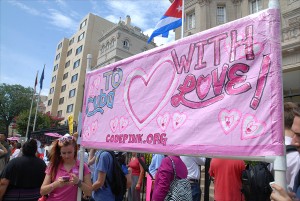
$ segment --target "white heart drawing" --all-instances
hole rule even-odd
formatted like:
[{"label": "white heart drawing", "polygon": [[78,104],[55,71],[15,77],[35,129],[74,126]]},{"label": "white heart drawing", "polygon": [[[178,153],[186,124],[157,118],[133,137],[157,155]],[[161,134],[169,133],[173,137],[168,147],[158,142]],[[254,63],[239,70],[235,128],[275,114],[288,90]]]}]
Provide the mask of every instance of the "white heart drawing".
[{"label": "white heart drawing", "polygon": [[[173,62],[170,60],[166,60],[162,61],[159,61],[154,64],[149,73],[146,73],[143,69],[139,68],[134,69],[128,76],[126,79],[124,87],[124,102],[127,110],[130,116],[135,124],[138,128],[140,130],[152,121],[153,118],[155,118],[162,108],[169,102],[171,97],[177,86],[179,76],[176,72]],[[155,103],[150,107],[145,107],[145,103],[132,96],[138,96],[141,98],[147,98],[148,93],[152,93],[151,88],[146,86],[159,82],[161,83],[154,86],[161,86],[161,94],[151,95],[151,103]],[[168,77],[163,81],[160,80],[164,74],[155,72],[159,71],[166,72],[166,69],[168,72]],[[143,88],[135,88],[135,86],[139,86]],[[135,92],[135,94],[131,94],[130,92]],[[159,76],[156,80],[155,76]],[[161,85],[164,84],[164,86]]]},{"label": "white heart drawing", "polygon": [[159,115],[157,119],[157,122],[158,126],[163,130],[161,131],[166,131],[166,129],[169,123],[170,117],[169,113],[165,113],[164,115]]},{"label": "white heart drawing", "polygon": [[176,129],[180,128],[184,123],[186,120],[187,116],[185,114],[181,113],[174,113],[173,116],[173,128]]},{"label": "white heart drawing", "polygon": [[237,126],[239,122],[241,117],[241,113],[239,110],[235,109],[230,110],[224,109],[223,109],[219,112],[218,119],[218,120],[224,133],[227,135],[228,134],[237,127]]},{"label": "white heart drawing", "polygon": [[114,134],[117,129],[119,121],[117,117],[115,117],[115,118],[110,120],[110,127],[112,132],[113,132]]},{"label": "white heart drawing", "polygon": [[120,120],[120,131],[121,133],[124,129],[125,131],[125,129],[128,125],[129,124],[129,120],[125,117],[121,117]]},{"label": "white heart drawing", "polygon": [[250,114],[246,114],[243,119],[241,129],[241,139],[244,140],[256,138],[265,134],[266,130],[266,123],[264,122],[260,122],[255,116]]}]

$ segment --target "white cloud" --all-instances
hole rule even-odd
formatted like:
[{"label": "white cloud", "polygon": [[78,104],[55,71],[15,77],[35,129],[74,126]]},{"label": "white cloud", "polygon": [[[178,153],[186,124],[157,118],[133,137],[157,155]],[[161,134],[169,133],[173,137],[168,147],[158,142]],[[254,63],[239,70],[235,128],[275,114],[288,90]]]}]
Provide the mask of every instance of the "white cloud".
[{"label": "white cloud", "polygon": [[26,5],[20,2],[14,1],[7,1],[10,3],[15,6],[16,6],[30,14],[35,15],[35,16],[40,15],[40,12],[37,10],[33,8],[29,7]]},{"label": "white cloud", "polygon": [[117,17],[122,17],[123,20],[126,16],[126,15],[130,15],[133,24],[143,29],[147,29],[151,27],[154,27],[155,25],[162,16],[171,3],[167,1],[133,1],[117,1],[109,0],[111,1],[106,1],[107,5],[108,10],[109,9],[110,13],[115,13],[113,14]]},{"label": "white cloud", "polygon": [[[170,29],[168,38],[165,38],[160,35],[155,37],[154,38],[154,42],[155,42],[157,46],[161,46],[162,45],[167,44],[174,41],[175,39],[175,33],[172,29],[171,31]],[[149,36],[149,38],[152,33],[154,29],[153,28],[151,29],[146,29],[148,30],[144,31],[144,34]]]},{"label": "white cloud", "polygon": [[66,8],[67,7],[67,3],[63,0],[56,0],[55,2],[60,6],[63,8]]},{"label": "white cloud", "polygon": [[64,15],[58,11],[53,9],[49,9],[49,14],[48,18],[50,18],[50,23],[55,26],[60,28],[67,29],[74,31],[78,30],[77,29],[78,22],[73,20],[73,19],[65,15]]}]

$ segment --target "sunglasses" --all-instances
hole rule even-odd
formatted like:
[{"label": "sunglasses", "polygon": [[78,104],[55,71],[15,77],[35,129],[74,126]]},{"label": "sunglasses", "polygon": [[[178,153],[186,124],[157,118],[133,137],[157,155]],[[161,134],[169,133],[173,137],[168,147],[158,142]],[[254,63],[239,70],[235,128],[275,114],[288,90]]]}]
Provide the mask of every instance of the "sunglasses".
[{"label": "sunglasses", "polygon": [[58,142],[65,143],[63,142],[68,142],[74,139],[73,136],[64,136],[58,139],[60,141]]}]

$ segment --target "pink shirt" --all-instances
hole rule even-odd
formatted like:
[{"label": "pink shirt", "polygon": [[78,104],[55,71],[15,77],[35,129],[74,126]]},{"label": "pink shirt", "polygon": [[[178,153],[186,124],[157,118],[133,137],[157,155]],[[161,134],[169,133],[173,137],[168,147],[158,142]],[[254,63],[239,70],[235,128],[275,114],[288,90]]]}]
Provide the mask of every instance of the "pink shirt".
[{"label": "pink shirt", "polygon": [[[165,198],[170,188],[170,185],[174,178],[174,173],[171,160],[167,157],[165,157],[162,161],[160,167],[159,167],[155,177],[155,184],[152,199],[152,201],[163,201]],[[177,178],[182,179],[187,178],[188,171],[187,170],[186,166],[180,158],[179,156],[168,156],[171,157],[174,162],[177,176]]]},{"label": "pink shirt", "polygon": [[[76,201],[77,199],[77,192],[78,188],[77,186],[69,185],[71,186],[66,186],[59,188],[54,189],[49,195],[47,201]],[[79,176],[79,169],[80,161],[76,161],[76,163],[73,167],[69,172],[65,169],[62,163],[59,165],[56,177],[55,176],[55,180],[59,178],[57,177],[66,176],[70,174],[68,173],[73,173]],[[84,176],[91,173],[87,165],[85,163],[84,166],[84,172],[83,174]],[[45,172],[48,175],[50,175],[50,171],[51,167],[49,166],[48,166]]]}]

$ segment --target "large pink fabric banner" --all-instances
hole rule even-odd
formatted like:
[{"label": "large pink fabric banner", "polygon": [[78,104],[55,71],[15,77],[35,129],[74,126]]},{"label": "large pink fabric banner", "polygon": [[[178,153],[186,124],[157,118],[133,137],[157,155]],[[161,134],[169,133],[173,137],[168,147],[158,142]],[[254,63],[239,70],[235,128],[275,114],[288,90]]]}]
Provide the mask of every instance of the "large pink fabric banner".
[{"label": "large pink fabric banner", "polygon": [[159,47],[115,63],[103,68],[87,73],[83,109],[83,117],[82,142],[83,146],[103,149],[184,155],[245,156],[267,156],[283,154],[282,88],[280,29],[280,18],[279,11],[275,9],[269,9],[200,33],[184,38],[166,46]]}]

